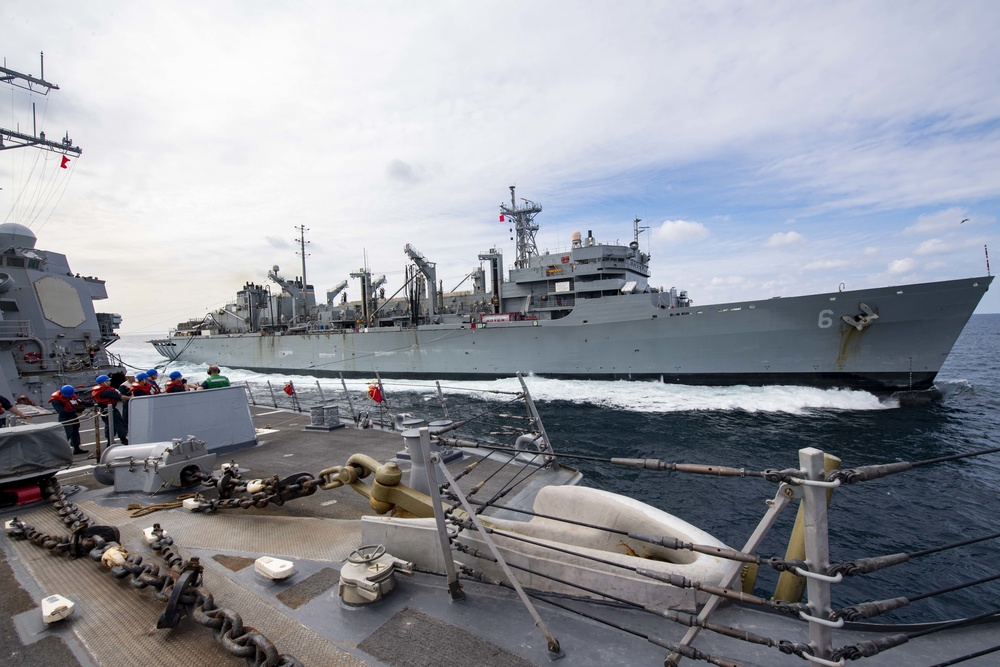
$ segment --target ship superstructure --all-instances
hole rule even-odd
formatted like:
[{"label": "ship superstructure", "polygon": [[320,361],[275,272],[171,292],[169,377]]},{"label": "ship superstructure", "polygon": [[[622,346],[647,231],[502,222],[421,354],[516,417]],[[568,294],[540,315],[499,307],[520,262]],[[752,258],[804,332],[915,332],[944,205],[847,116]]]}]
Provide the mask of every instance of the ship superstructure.
[{"label": "ship superstructure", "polygon": [[[72,271],[65,254],[36,248],[36,234],[25,224],[10,222],[0,225],[0,394],[23,404],[45,405],[52,393],[65,383],[89,388],[97,375],[121,370],[118,360],[108,353],[107,346],[119,338],[115,332],[122,320],[118,314],[96,312],[94,302],[108,297],[104,281],[95,277],[78,275]],[[64,168],[69,156],[79,157],[83,152],[67,135],[59,141],[48,140],[43,131],[24,132],[0,129],[0,151],[18,148],[34,148],[62,154]],[[44,95],[59,87],[44,79],[44,59],[41,78],[0,67],[0,81]]]}]

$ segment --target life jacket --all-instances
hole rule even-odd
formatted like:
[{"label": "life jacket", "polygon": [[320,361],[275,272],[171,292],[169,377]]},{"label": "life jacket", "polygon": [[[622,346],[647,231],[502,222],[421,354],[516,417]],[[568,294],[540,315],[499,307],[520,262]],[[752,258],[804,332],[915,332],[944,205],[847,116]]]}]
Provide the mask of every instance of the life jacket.
[{"label": "life jacket", "polygon": [[181,379],[176,380],[170,380],[165,386],[165,393],[181,392],[185,391],[184,384]]},{"label": "life jacket", "polygon": [[77,396],[69,397],[62,395],[61,391],[57,391],[52,394],[48,402],[53,404],[58,403],[61,405],[64,412],[71,413],[75,412],[83,408],[83,405]]},{"label": "life jacket", "polygon": [[[92,388],[92,397],[95,402],[103,406],[115,406],[120,400],[120,395],[117,391],[110,387],[99,383]],[[114,392],[114,397],[108,397],[101,395],[106,391]]]},{"label": "life jacket", "polygon": [[138,396],[153,395],[152,386],[148,384],[143,384],[139,382],[133,382],[131,385],[131,394],[134,396]]}]

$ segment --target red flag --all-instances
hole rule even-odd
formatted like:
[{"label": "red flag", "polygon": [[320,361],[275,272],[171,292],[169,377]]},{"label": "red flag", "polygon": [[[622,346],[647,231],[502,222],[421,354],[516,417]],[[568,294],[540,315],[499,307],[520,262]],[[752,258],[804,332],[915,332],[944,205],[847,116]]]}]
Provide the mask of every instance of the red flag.
[{"label": "red flag", "polygon": [[287,382],[284,387],[284,391],[287,395],[292,396],[295,392],[293,387],[292,382]]},{"label": "red flag", "polygon": [[381,403],[383,399],[381,391],[377,384],[371,384],[368,389],[368,396],[377,403]]},{"label": "red flag", "polygon": [[504,222],[505,220],[505,216],[504,214],[500,214],[499,218],[500,222]]},{"label": "red flag", "polygon": [[69,158],[66,156],[62,156],[61,164],[61,168],[66,169],[68,164],[69,164]]}]

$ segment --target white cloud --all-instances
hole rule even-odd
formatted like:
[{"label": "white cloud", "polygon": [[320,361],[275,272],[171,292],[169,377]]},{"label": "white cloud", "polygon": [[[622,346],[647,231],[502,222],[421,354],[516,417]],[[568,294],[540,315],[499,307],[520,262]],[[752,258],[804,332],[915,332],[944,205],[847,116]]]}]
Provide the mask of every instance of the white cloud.
[{"label": "white cloud", "polygon": [[825,270],[842,268],[851,265],[847,260],[819,260],[806,264],[803,268],[807,270]]},{"label": "white cloud", "polygon": [[926,255],[941,254],[952,250],[952,245],[945,243],[942,239],[936,238],[932,238],[920,243],[914,251],[915,254],[921,256]]},{"label": "white cloud", "polygon": [[893,275],[897,275],[907,273],[914,270],[916,266],[915,260],[908,258],[903,258],[905,259],[893,260],[888,266],[888,272]]},{"label": "white cloud", "polygon": [[794,231],[782,232],[775,233],[764,243],[764,247],[773,248],[797,245],[802,243],[806,240],[802,235]]},{"label": "white cloud", "polygon": [[656,237],[660,240],[672,243],[677,243],[697,241],[707,238],[710,234],[709,230],[703,223],[681,220],[666,220],[656,228],[655,233]]},{"label": "white cloud", "polygon": [[742,276],[718,276],[712,278],[710,282],[711,286],[734,286],[746,284],[746,279]]},{"label": "white cloud", "polygon": [[964,208],[952,207],[947,209],[930,214],[919,216],[916,223],[906,228],[903,233],[910,234],[928,234],[939,233],[943,231],[956,231],[959,225],[969,217],[968,210]]}]

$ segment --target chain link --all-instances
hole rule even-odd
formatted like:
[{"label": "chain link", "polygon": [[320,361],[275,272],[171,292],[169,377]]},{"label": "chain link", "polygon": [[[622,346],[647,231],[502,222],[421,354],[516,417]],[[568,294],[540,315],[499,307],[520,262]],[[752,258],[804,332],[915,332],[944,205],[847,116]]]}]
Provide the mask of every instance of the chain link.
[{"label": "chain link", "polygon": [[[75,558],[85,554],[99,563],[113,549],[126,556],[110,568],[110,574],[119,579],[131,577],[130,584],[136,588],[152,588],[155,599],[168,603],[157,627],[174,627],[183,615],[187,614],[198,623],[212,629],[217,640],[230,653],[245,660],[252,667],[303,667],[294,656],[279,653],[274,644],[254,628],[244,625],[238,612],[216,606],[212,596],[201,584],[202,567],[197,557],[185,561],[177,551],[172,538],[164,534],[159,524],[153,526],[154,541],[149,546],[166,561],[167,569],[163,570],[155,563],[146,563],[140,554],[129,554],[120,546],[118,529],[110,526],[98,526],[73,503],[67,500],[55,478],[50,478],[42,487],[43,494],[53,505],[63,522],[74,532],[70,535],[54,536],[42,532],[16,518],[12,520],[8,533],[13,539],[26,539],[46,549]],[[274,483],[269,492],[264,494],[264,502],[279,502],[313,493],[316,487],[311,475],[304,473],[281,480],[273,479]]]}]

